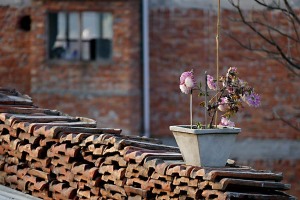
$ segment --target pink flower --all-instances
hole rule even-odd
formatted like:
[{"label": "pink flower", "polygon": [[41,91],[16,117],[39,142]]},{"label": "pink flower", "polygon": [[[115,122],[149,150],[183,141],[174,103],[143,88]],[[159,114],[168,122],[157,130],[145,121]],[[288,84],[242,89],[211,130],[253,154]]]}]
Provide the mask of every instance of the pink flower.
[{"label": "pink flower", "polygon": [[229,120],[231,119],[223,117],[222,116],[221,121],[219,125],[231,127],[234,127],[235,125],[235,123]]},{"label": "pink flower", "polygon": [[180,77],[180,83],[179,87],[182,93],[189,94],[194,87],[196,83],[195,82],[194,76],[193,75],[193,71],[191,70],[192,71],[183,72]]},{"label": "pink flower", "polygon": [[216,90],[217,86],[215,81],[214,80],[212,76],[208,75],[207,76],[207,82],[208,88],[212,90]]},{"label": "pink flower", "polygon": [[219,103],[218,109],[223,112],[227,111],[229,108],[228,102],[229,104],[229,102],[227,97],[222,97],[221,100],[220,105]]}]

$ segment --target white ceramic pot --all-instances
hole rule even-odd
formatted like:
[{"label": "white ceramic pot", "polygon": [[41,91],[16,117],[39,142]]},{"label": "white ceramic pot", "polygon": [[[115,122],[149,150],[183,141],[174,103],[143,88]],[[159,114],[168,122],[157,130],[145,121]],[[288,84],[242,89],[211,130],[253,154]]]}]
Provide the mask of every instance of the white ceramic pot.
[{"label": "white ceramic pot", "polygon": [[237,134],[241,132],[241,128],[219,126],[215,129],[192,129],[187,125],[180,125],[176,126],[170,126],[170,130],[172,131],[184,159],[187,165],[191,165],[203,167],[224,167],[227,161],[234,146]]}]

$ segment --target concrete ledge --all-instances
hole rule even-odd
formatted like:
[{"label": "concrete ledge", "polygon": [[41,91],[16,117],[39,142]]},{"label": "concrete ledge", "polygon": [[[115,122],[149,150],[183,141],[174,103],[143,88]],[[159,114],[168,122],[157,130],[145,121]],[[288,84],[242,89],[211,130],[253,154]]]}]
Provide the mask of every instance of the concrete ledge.
[{"label": "concrete ledge", "polygon": [[263,140],[253,139],[247,139],[245,140],[237,141],[231,157],[241,161],[248,160],[255,160],[259,159],[268,160],[277,160],[282,159],[295,160],[300,159],[300,140],[290,140],[284,139],[280,140],[270,139]]},{"label": "concrete ledge", "polygon": [[[261,159],[266,160],[278,160],[283,159],[292,160],[296,160],[300,159],[300,140],[274,139],[246,139],[244,140],[240,140],[235,143],[234,149],[230,157],[237,160],[242,161],[257,160]],[[177,146],[174,137],[166,137],[161,139],[165,145]]]}]

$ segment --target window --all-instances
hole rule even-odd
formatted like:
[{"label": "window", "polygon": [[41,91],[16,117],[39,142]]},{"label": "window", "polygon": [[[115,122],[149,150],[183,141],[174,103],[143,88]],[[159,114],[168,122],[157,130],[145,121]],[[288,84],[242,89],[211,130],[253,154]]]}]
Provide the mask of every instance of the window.
[{"label": "window", "polygon": [[102,60],[106,61],[111,59],[112,53],[112,40],[113,34],[112,27],[113,21],[111,13],[87,12],[52,12],[48,14],[49,24],[49,48],[48,50],[50,59],[69,60],[91,61]]}]

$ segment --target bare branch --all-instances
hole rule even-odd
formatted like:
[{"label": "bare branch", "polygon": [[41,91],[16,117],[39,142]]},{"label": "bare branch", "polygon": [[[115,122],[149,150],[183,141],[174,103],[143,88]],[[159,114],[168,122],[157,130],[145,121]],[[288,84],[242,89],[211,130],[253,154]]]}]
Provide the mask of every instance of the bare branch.
[{"label": "bare branch", "polygon": [[287,8],[289,14],[295,19],[298,24],[300,24],[300,19],[299,18],[290,5],[287,0],[284,0],[284,2]]},{"label": "bare branch", "polygon": [[[276,6],[269,5],[271,4],[266,4],[265,1],[255,0],[254,0],[256,3],[270,10],[278,10],[283,12],[284,13],[289,13],[287,9],[282,8],[280,5],[276,4],[274,5]],[[233,0],[228,0],[231,1]]]},{"label": "bare branch", "polygon": [[293,41],[298,43],[299,42],[300,42],[299,38],[297,38],[299,37],[295,38],[288,34],[281,31],[277,28],[275,28],[275,27],[268,24],[264,23],[260,21],[252,21],[253,24],[256,24],[264,27],[277,33],[286,38],[293,40]]},{"label": "bare branch", "polygon": [[273,109],[274,117],[275,120],[280,120],[289,126],[298,131],[300,131],[300,127],[299,126],[295,126],[294,124],[282,117]]},{"label": "bare branch", "polygon": [[291,21],[293,28],[294,31],[298,41],[299,39],[300,41],[299,33],[298,32],[298,28],[297,28],[294,20],[291,20]]},{"label": "bare branch", "polygon": [[[248,50],[262,52],[267,53],[269,57],[279,61],[279,57],[285,61],[285,65],[288,69],[294,73],[296,70],[300,70],[300,61],[290,56],[289,53],[285,53],[284,48],[273,38],[272,32],[277,33],[283,38],[293,41],[296,45],[300,43],[297,27],[298,26],[298,19],[297,15],[295,18],[295,12],[287,2],[285,2],[286,9],[281,7],[279,4],[271,5],[266,4],[264,0],[255,0],[255,2],[262,6],[269,9],[278,10],[284,13],[292,24],[293,25],[296,38],[289,34],[282,31],[275,27],[264,22],[258,20],[250,21],[247,20],[239,5],[239,0],[238,3],[234,3],[233,0],[228,0],[231,4],[237,11],[240,17],[240,20],[234,20],[240,22],[244,24],[249,28],[264,41],[269,45],[270,45],[270,49],[260,48],[253,48],[250,41],[248,45],[240,41],[235,37],[230,37],[233,39],[240,45]],[[267,30],[267,35],[257,28],[262,26],[263,30]],[[262,14],[265,20],[269,20],[263,12]],[[296,75],[300,75],[297,72]],[[297,24],[296,26],[295,20]],[[284,62],[279,62],[282,63]]]}]

